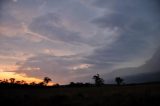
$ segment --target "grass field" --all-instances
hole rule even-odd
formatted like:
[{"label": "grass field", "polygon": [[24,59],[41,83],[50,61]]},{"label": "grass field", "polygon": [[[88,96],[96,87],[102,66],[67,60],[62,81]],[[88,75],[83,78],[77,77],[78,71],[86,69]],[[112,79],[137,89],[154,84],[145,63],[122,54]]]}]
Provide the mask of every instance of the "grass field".
[{"label": "grass field", "polygon": [[35,106],[160,106],[160,84],[150,84],[146,85],[139,85],[114,86],[108,85],[101,87],[69,87],[49,88],[0,88],[0,103],[3,104],[8,105]]}]

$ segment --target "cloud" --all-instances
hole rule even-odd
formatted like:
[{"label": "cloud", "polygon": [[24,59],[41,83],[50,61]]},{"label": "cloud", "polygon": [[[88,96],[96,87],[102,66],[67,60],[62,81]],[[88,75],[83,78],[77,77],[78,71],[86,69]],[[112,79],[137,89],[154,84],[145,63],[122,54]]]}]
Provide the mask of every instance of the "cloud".
[{"label": "cloud", "polygon": [[19,66],[17,65],[5,65],[1,64],[0,67],[0,72],[13,72],[17,70]]},{"label": "cloud", "polygon": [[160,48],[158,48],[156,52],[153,55],[147,62],[146,60],[146,63],[142,65],[137,67],[123,68],[115,70],[114,71],[104,75],[104,76],[108,82],[109,81],[112,79],[113,79],[118,76],[125,78],[126,82],[130,83],[133,82],[140,82],[155,81],[160,81],[160,77],[159,79],[160,73],[160,66],[159,68],[160,54],[159,56],[160,52]]},{"label": "cloud", "polygon": [[[55,0],[15,0],[2,0],[0,4],[0,59],[6,60],[1,63],[9,64],[12,60],[12,64],[14,63],[20,66],[17,72],[23,72],[30,76],[41,77],[48,76],[57,82],[66,83],[72,80],[77,81],[81,79],[84,81],[89,79],[96,73],[105,74],[119,68],[130,67],[136,67],[145,63],[151,56],[160,44],[159,43],[160,36],[159,30],[160,26],[159,21],[158,1],[143,0],[139,1],[125,0],[123,2],[118,0],[91,0],[87,1],[83,0],[61,0],[63,1]],[[7,59],[11,60],[7,63]],[[125,74],[122,70],[121,74]],[[28,54],[23,57],[23,54]]]},{"label": "cloud", "polygon": [[155,8],[156,4],[155,2],[146,1],[139,1],[133,2],[131,1],[121,2],[117,0],[112,1],[104,0],[99,0],[94,3],[94,5],[98,6],[101,8],[105,9],[106,11],[104,15],[91,21],[94,24],[103,29],[107,29],[108,28],[112,29],[117,28],[119,31],[118,39],[108,47],[105,44],[103,47],[99,48],[96,49],[93,54],[91,54],[88,58],[92,61],[98,61],[101,63],[106,63],[105,65],[108,63],[118,63],[127,61],[136,57],[139,55],[143,54],[145,50],[155,51],[153,50],[159,45],[158,41],[159,37],[159,30],[160,24],[158,24],[159,19],[157,18],[159,17],[156,12],[157,12]]},{"label": "cloud", "polygon": [[[115,29],[115,27],[118,31],[116,40],[109,45],[109,46],[105,44],[102,46],[100,46],[93,51],[89,56],[85,57],[84,61],[87,63],[95,65],[90,69],[94,71],[91,72],[95,73],[95,72],[103,74],[106,73],[104,76],[106,79],[111,79],[117,75],[125,75],[127,74],[134,75],[137,73],[131,68],[127,68],[126,71],[120,70],[119,69],[115,75],[114,70],[118,68],[119,65],[122,68],[126,67],[127,66],[123,63],[129,63],[127,67],[136,67],[141,65],[145,63],[154,52],[157,48],[159,44],[158,40],[160,39],[159,32],[160,24],[158,24],[159,20],[158,17],[160,16],[156,14],[158,14],[156,2],[144,1],[138,1],[134,2],[130,1],[122,2],[116,0],[112,1],[104,0],[99,0],[101,1],[94,2],[94,5],[105,10],[105,14],[100,17],[98,17],[91,21],[91,22],[99,27],[99,28],[104,29]],[[142,70],[142,74],[143,73],[147,72],[147,70]],[[113,71],[113,74],[107,74],[111,72],[112,72]],[[87,79],[87,75],[85,78],[81,77],[84,79]],[[147,65],[143,66],[147,68]],[[149,69],[151,70],[153,67]]]},{"label": "cloud", "polygon": [[[45,54],[41,54],[30,58],[24,62],[22,60],[22,64],[21,62],[17,63],[22,65],[17,70],[17,72],[22,73],[26,73],[27,75],[36,77],[43,78],[44,76],[48,76],[52,78],[54,78],[55,81],[61,83],[67,83],[72,77],[77,76],[78,76],[76,71],[78,71],[81,71],[77,69],[84,69],[88,67],[89,67],[89,65],[81,63],[81,59],[79,57],[75,56],[75,57],[71,55],[72,56],[53,56]],[[29,69],[39,69],[35,71],[33,70],[27,70]],[[87,73],[85,72],[81,73],[83,74]],[[76,70],[75,72],[74,68],[75,69],[76,66]]]},{"label": "cloud", "polygon": [[159,82],[160,80],[160,72],[156,72],[154,73],[146,73],[134,75],[132,75],[124,77],[126,83],[135,83],[140,82],[138,83],[151,82]]},{"label": "cloud", "polygon": [[51,49],[44,49],[44,54],[50,55],[53,56],[67,56],[76,55],[70,51],[65,50],[65,52],[61,50]]},{"label": "cloud", "polygon": [[43,16],[41,16],[35,19],[31,24],[29,28],[34,32],[38,33],[47,37],[50,39],[55,40],[61,41],[66,43],[70,43],[77,42],[75,43],[83,42],[83,38],[81,36],[80,37],[78,32],[77,32],[66,30],[68,29],[63,26],[63,21],[64,21],[59,15],[52,13],[48,13],[50,14],[47,14]]},{"label": "cloud", "polygon": [[[156,52],[151,57],[148,61],[145,61],[147,62],[139,66],[135,67],[136,66],[130,67],[127,65],[127,68],[120,68],[110,71],[112,72],[101,73],[101,77],[104,78],[106,84],[107,83],[115,83],[115,77],[119,77],[123,78],[125,83],[136,83],[151,82],[160,81],[160,68],[159,64],[160,58],[160,48],[157,48]],[[85,74],[87,75],[79,76],[73,79],[73,80],[86,82],[87,81],[91,81],[92,83],[91,77],[92,79],[93,74],[87,74],[89,75]],[[107,67],[113,65],[108,63],[102,66],[106,66],[105,69],[110,69],[108,68]],[[96,68],[99,69],[104,67],[98,67],[100,68]],[[136,62],[138,62],[137,60]]]},{"label": "cloud", "polygon": [[[93,22],[101,27],[117,27],[123,29],[127,29],[127,27],[131,28],[132,30],[132,25],[136,28],[140,30],[144,30],[140,28],[146,27],[144,28],[153,26],[152,22],[153,24],[154,22],[154,26],[157,27],[158,23],[155,22],[159,20],[159,15],[157,15],[158,9],[158,5],[156,1],[158,0],[153,1],[145,0],[138,1],[140,0],[136,0],[136,2],[134,2],[130,0],[125,0],[125,2],[121,2],[117,0],[110,1],[108,0],[97,0],[95,3],[95,5],[101,8],[105,9],[105,14],[100,17],[93,20]],[[135,25],[137,26],[134,26]],[[150,25],[152,26],[149,26]]]}]

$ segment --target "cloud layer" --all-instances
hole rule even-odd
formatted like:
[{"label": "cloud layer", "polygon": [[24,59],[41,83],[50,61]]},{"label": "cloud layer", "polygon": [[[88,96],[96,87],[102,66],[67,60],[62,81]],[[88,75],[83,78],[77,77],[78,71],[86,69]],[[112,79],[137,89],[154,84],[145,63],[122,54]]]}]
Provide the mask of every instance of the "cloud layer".
[{"label": "cloud layer", "polygon": [[[1,65],[19,65],[15,73],[25,73],[26,75],[38,78],[42,78],[47,75],[57,82],[64,83],[68,83],[71,81],[90,81],[90,77],[95,74],[99,73],[104,75],[120,68],[133,67],[137,67],[144,64],[144,63],[151,58],[159,45],[160,33],[159,31],[160,27],[159,21],[160,17],[158,13],[159,8],[159,4],[158,0],[134,0],[136,1],[128,0],[121,1],[117,0],[87,0],[89,1],[81,0],[30,0],[2,0],[0,4],[0,59],[5,61],[0,62]],[[142,69],[142,73],[146,73],[146,71]],[[156,64],[157,61],[153,63]]]}]

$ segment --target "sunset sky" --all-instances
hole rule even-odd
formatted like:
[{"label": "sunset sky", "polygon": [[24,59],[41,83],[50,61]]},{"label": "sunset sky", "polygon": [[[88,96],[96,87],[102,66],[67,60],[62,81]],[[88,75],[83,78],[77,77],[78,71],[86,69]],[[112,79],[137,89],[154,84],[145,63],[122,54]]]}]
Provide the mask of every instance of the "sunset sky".
[{"label": "sunset sky", "polygon": [[[160,66],[157,64],[160,63],[160,20],[159,7],[160,3],[159,0],[0,0],[0,79],[15,77],[18,80],[23,79],[27,81],[41,81],[45,76],[50,77],[53,81],[62,84],[66,84],[72,81],[92,82],[92,76],[98,73],[105,79],[106,83],[112,80],[117,76],[124,77],[126,81],[137,81],[142,80],[146,81],[159,80],[160,74]],[[139,79],[133,78],[138,76],[142,78]]]}]

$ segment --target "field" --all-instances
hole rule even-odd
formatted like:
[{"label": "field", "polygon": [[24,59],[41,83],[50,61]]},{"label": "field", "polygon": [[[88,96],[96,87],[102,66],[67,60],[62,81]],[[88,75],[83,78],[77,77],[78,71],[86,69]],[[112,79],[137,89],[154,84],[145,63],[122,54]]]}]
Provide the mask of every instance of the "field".
[{"label": "field", "polygon": [[110,85],[106,85],[102,87],[66,87],[50,88],[52,87],[44,88],[0,88],[0,103],[3,104],[8,105],[35,106],[160,106],[160,84],[147,84],[145,85],[130,85],[120,86]]}]

